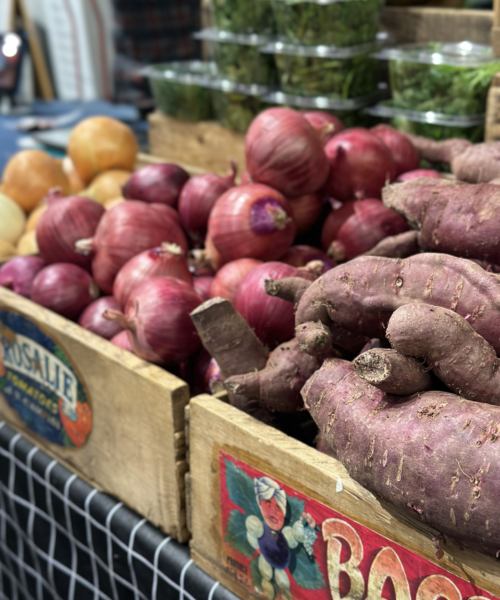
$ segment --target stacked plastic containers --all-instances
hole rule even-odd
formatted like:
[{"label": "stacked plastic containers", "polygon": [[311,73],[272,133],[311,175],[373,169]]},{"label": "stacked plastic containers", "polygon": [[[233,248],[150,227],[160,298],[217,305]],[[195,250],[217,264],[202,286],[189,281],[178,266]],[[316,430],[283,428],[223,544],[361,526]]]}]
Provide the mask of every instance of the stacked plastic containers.
[{"label": "stacked plastic containers", "polygon": [[483,140],[487,92],[492,79],[500,69],[499,59],[494,57],[491,47],[465,41],[458,43],[443,43],[409,44],[383,50],[375,55],[379,59],[388,60],[389,76],[392,98],[366,110],[372,115],[389,119],[393,125],[400,129],[439,140],[451,137],[462,137],[478,143]]}]

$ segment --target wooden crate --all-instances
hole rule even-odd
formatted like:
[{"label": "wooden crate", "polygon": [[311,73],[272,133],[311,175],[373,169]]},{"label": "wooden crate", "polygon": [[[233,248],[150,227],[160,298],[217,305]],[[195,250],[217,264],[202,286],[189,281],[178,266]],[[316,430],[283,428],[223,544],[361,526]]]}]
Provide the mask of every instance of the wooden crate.
[{"label": "wooden crate", "polygon": [[[500,568],[494,558],[460,548],[449,540],[439,542],[435,531],[395,512],[354,481],[339,462],[299,442],[207,394],[190,400],[190,478],[191,550],[194,561],[244,600],[265,597],[260,589],[259,552],[248,543],[246,517],[254,515],[250,530],[262,525],[262,517],[254,494],[255,478],[264,486],[264,498],[271,502],[266,490],[280,487],[281,506],[286,506],[286,525],[300,521],[298,538],[307,530],[311,547],[299,542],[290,552],[289,568],[285,571],[291,585],[289,594],[279,594],[275,586],[275,599],[323,600],[393,598],[400,600],[436,600],[441,597],[448,600],[500,598]],[[283,570],[276,567],[284,565],[283,534],[266,530],[273,540],[275,568],[270,571],[274,578],[283,580]],[[283,522],[277,503],[274,514],[276,531]],[[315,520],[309,524],[301,518],[303,512]],[[387,578],[392,580],[393,588],[391,593]],[[445,553],[438,559],[439,546]]]},{"label": "wooden crate", "polygon": [[[94,486],[116,497],[170,535],[181,541],[187,540],[184,482],[186,468],[184,422],[184,409],[189,400],[189,391],[186,383],[161,368],[146,362],[60,316],[0,287],[0,381],[4,394],[18,394],[17,398],[52,423],[57,414],[58,403],[47,399],[51,394],[40,396],[36,386],[41,377],[51,377],[55,397],[69,396],[71,371],[68,376],[68,391],[59,384],[59,377],[68,361],[79,380],[92,410],[92,429],[82,446],[68,447],[51,442],[32,431],[7,402],[6,395],[0,393],[0,416],[36,444]],[[20,348],[28,340],[27,352],[33,363],[24,362],[14,365],[14,357],[6,354],[17,339]],[[29,340],[40,342],[40,335],[49,338],[57,346],[48,354]],[[10,324],[14,321],[21,324],[14,334]],[[65,356],[66,363],[61,363],[61,351]],[[40,358],[30,348],[38,348]],[[26,382],[33,383],[35,387],[26,387]],[[82,441],[73,433],[71,438]]]}]

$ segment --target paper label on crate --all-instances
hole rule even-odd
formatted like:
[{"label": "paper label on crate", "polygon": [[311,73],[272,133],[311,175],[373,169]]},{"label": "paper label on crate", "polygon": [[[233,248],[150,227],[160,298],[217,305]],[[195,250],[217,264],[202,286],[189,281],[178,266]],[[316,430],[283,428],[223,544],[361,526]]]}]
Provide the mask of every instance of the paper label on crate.
[{"label": "paper label on crate", "polygon": [[[308,497],[260,471],[221,451],[220,456],[220,490],[223,550],[226,569],[239,584],[258,597],[280,600],[437,600],[475,600],[497,598],[379,534]],[[297,476],[308,477],[306,472]]]},{"label": "paper label on crate", "polygon": [[31,430],[51,442],[68,447],[81,446],[85,441],[92,427],[91,410],[84,387],[68,357],[61,348],[32,321],[14,312],[3,310],[0,313],[0,390],[9,405],[16,410],[21,418]]}]

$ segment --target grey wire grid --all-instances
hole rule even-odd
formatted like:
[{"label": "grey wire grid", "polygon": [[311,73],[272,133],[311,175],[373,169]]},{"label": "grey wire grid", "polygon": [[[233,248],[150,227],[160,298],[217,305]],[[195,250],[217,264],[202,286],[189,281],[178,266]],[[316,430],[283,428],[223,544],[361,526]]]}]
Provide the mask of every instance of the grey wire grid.
[{"label": "grey wire grid", "polygon": [[0,420],[0,600],[238,600],[234,595],[196,566],[190,558],[188,548],[167,537],[146,520],[110,496],[96,490],[6,425]]}]

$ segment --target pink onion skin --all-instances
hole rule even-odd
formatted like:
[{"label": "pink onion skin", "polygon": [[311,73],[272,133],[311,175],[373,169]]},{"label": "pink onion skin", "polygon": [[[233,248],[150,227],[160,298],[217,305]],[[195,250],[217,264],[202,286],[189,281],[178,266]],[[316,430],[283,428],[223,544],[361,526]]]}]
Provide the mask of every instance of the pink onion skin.
[{"label": "pink onion skin", "polygon": [[124,264],[119,271],[114,281],[113,288],[113,295],[118,302],[120,308],[123,309],[133,289],[146,278],[165,276],[177,278],[192,285],[193,280],[183,250],[176,244],[165,243],[160,246],[139,253]]},{"label": "pink onion skin", "polygon": [[325,266],[323,271],[325,272],[336,266],[337,263],[327,256],[327,254],[315,247],[307,245],[293,245],[279,261],[297,268],[304,267],[310,262],[316,260],[322,260]]},{"label": "pink onion skin", "polygon": [[98,225],[92,244],[95,254],[92,264],[92,271],[95,280],[104,293],[111,295],[113,290],[113,282],[118,272],[126,262],[139,253],[158,246],[165,242],[177,244],[187,253],[188,245],[185,236],[176,220],[171,214],[176,212],[169,206],[158,204],[149,204],[137,201],[128,201],[117,205],[106,212]]},{"label": "pink onion skin", "polygon": [[396,166],[390,150],[374,133],[362,128],[352,128],[339,133],[331,139],[325,147],[325,151],[331,166],[330,176],[325,186],[327,193],[337,200],[344,202],[352,199],[375,198],[380,198],[382,189],[386,183],[394,181],[396,174]]},{"label": "pink onion skin", "polygon": [[126,330],[122,330],[110,340],[111,343],[118,347],[133,353],[133,349],[130,340],[130,332]]},{"label": "pink onion skin", "polygon": [[408,181],[412,179],[423,177],[432,178],[443,178],[442,174],[434,170],[428,169],[416,169],[416,170],[405,172],[397,177],[396,182],[403,182]]},{"label": "pink onion skin", "polygon": [[45,261],[39,257],[35,256],[19,256],[11,259],[5,263],[0,268],[0,286],[5,287],[22,296],[29,298],[33,281],[36,276],[46,265]]},{"label": "pink onion skin", "polygon": [[249,173],[248,170],[245,169],[242,174],[240,178],[240,184],[243,185],[254,183],[255,183]]},{"label": "pink onion skin", "polygon": [[132,345],[135,354],[144,359],[154,363],[163,365],[176,364],[188,359],[202,345],[189,314],[204,301],[188,283],[171,277],[155,277],[144,280],[132,291],[123,314],[110,311],[105,311],[105,317],[113,319],[132,333]]},{"label": "pink onion skin", "polygon": [[268,185],[278,190],[288,197],[300,196],[320,190],[328,178],[329,166],[319,135],[303,116],[298,112],[288,108],[270,108],[260,113],[252,122],[247,132],[245,145],[246,167],[254,182]]},{"label": "pink onion skin", "polygon": [[345,129],[345,126],[339,118],[324,111],[306,111],[301,113],[310,124],[318,133],[324,146],[336,134]]},{"label": "pink onion skin", "polygon": [[193,279],[193,287],[195,291],[204,301],[210,299],[210,291],[213,283],[214,277],[212,276],[200,276]]},{"label": "pink onion skin", "polygon": [[60,263],[44,267],[34,279],[31,290],[31,300],[69,319],[75,319],[99,294],[99,289],[89,274],[79,266],[68,263]]},{"label": "pink onion skin", "polygon": [[402,134],[397,129],[385,124],[379,124],[370,130],[385,143],[391,152],[396,166],[396,175],[417,169],[420,164],[420,157],[418,152],[409,139]]},{"label": "pink onion skin", "polygon": [[254,330],[257,336],[263,343],[272,348],[294,337],[295,324],[294,319],[294,308],[292,303],[267,295],[264,289],[265,279],[282,279],[288,277],[300,277],[313,280],[312,276],[308,275],[289,265],[276,261],[274,262],[266,262],[250,271],[243,279],[238,288],[236,299],[235,308],[245,319]]},{"label": "pink onion skin", "polygon": [[288,198],[296,228],[296,234],[299,235],[308,231],[320,217],[324,203],[324,194],[319,192],[294,198]]},{"label": "pink onion skin", "polygon": [[325,222],[322,233],[322,248],[335,260],[341,261],[350,260],[372,248],[385,237],[401,233],[409,229],[407,222],[404,218],[393,210],[388,208],[378,199],[364,199],[345,203],[341,208],[330,213]]},{"label": "pink onion skin", "polygon": [[248,258],[242,258],[230,262],[224,265],[216,274],[213,281],[210,292],[210,298],[221,297],[228,300],[235,306],[237,291],[241,282],[248,273],[259,265],[264,264],[260,260]]},{"label": "pink onion skin", "polygon": [[104,296],[90,303],[81,314],[78,320],[78,324],[85,329],[94,333],[108,340],[110,340],[124,330],[116,323],[103,318],[103,314],[106,309],[119,310],[120,308],[116,299],[112,296]]},{"label": "pink onion skin", "polygon": [[182,168],[178,165],[167,163],[162,164],[151,164],[141,168],[134,172],[123,187],[122,191],[124,199],[137,200],[148,203],[154,203],[165,204],[170,206],[176,208],[183,187],[190,178],[189,174]]},{"label": "pink onion skin", "polygon": [[213,394],[217,392],[215,386],[218,382],[222,382],[222,376],[220,368],[217,362],[214,358],[211,358],[207,368],[205,372],[204,379],[205,388],[204,393],[208,393]]},{"label": "pink onion skin", "polygon": [[209,216],[214,204],[221,195],[235,185],[235,179],[237,167],[234,161],[231,164],[231,171],[229,175],[224,178],[214,174],[203,174],[192,177],[184,186],[180,195],[178,208],[183,228],[193,243],[200,244],[204,242],[206,235]]},{"label": "pink onion skin", "polygon": [[36,229],[36,235],[40,257],[48,264],[54,264],[63,262],[75,264],[90,271],[92,256],[76,253],[75,244],[78,240],[93,237],[100,221],[105,212],[104,207],[91,199],[77,196],[63,197],[58,190],[52,190],[47,197],[49,206],[39,219]]},{"label": "pink onion skin", "polygon": [[281,193],[267,186],[260,184],[250,184],[233,187],[219,198],[213,208],[209,219],[207,236],[220,255],[220,264],[241,258],[255,258],[265,260],[275,260],[285,253],[292,243],[295,236],[296,227],[293,220],[289,203]]}]

